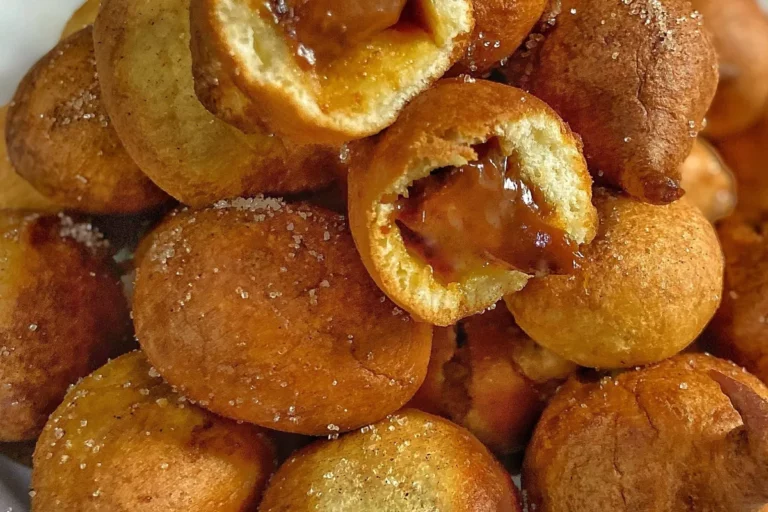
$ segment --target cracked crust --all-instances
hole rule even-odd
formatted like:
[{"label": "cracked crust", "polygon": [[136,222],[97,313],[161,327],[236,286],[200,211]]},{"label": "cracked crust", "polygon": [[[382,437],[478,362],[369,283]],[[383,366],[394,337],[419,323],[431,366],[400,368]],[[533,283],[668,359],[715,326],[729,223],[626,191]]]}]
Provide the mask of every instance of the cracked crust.
[{"label": "cracked crust", "polygon": [[[735,512],[758,509],[757,504],[767,504],[768,492],[764,484],[768,466],[762,456],[743,444],[742,415],[755,413],[745,409],[734,392],[733,405],[710,374],[713,370],[746,386],[748,391],[768,400],[768,389],[756,378],[729,362],[705,355],[681,355],[644,370],[626,372],[615,378],[606,377],[598,382],[573,378],[561,389],[545,411],[526,453],[522,479],[531,507],[538,512],[584,512],[597,510],[662,512],[687,510]],[[747,433],[759,441],[764,437],[755,429]]]},{"label": "cracked crust", "polygon": [[652,203],[670,203],[681,196],[679,167],[689,153],[695,136],[704,127],[702,122],[714,96],[718,80],[717,59],[710,37],[702,30],[700,16],[694,14],[688,0],[587,0],[564,0],[553,4],[556,8],[545,14],[540,28],[510,62],[507,70],[510,80],[546,102],[583,138],[585,155],[595,179],[622,188],[633,196]]},{"label": "cracked crust", "polygon": [[220,199],[264,193],[288,194],[319,189],[336,180],[339,166],[338,149],[314,144],[302,146],[287,142],[264,130],[246,134],[216,118],[203,107],[195,96],[190,47],[189,0],[104,0],[94,27],[95,51],[103,96],[102,100],[128,153],[147,175],[163,190],[183,203],[196,207],[205,207]]},{"label": "cracked crust", "polygon": [[333,441],[319,441],[297,452],[278,471],[272,479],[259,508],[260,512],[278,512],[316,510],[340,512],[376,511],[397,512],[431,512],[436,511],[469,512],[481,511],[518,512],[522,510],[517,491],[509,475],[480,442],[464,429],[441,418],[411,409],[406,409],[383,420]]},{"label": "cracked crust", "polygon": [[86,234],[86,225],[70,224],[71,218],[0,211],[0,442],[33,439],[39,434],[48,416],[59,404],[69,386],[106,361],[111,352],[130,339],[131,330],[128,309],[117,274],[112,267],[108,252],[99,247],[78,242],[72,235]]},{"label": "cracked crust", "polygon": [[275,468],[275,447],[266,432],[252,425],[236,423],[190,404],[170,387],[151,366],[139,350],[113,360],[73,387],[47,423],[36,449],[32,479],[32,510],[68,512],[96,512],[100,510],[157,512],[217,510],[222,512],[254,511],[268,480]]},{"label": "cracked crust", "polygon": [[561,356],[583,366],[601,368],[631,367],[660,361],[681,351],[700,334],[714,314],[721,300],[723,276],[723,257],[714,229],[697,208],[683,200],[664,206],[651,205],[605,189],[596,189],[594,199],[600,218],[598,234],[590,245],[583,247],[584,263],[572,276],[549,276],[532,279],[522,291],[507,297],[507,303],[521,328],[536,341]]},{"label": "cracked crust", "polygon": [[358,249],[368,270],[381,289],[396,303],[421,320],[442,326],[451,326],[461,319],[480,312],[494,305],[503,295],[521,290],[531,276],[506,265],[492,264],[481,258],[474,262],[476,268],[452,282],[441,282],[428,264],[408,251],[399,229],[394,225],[395,201],[407,193],[413,182],[428,176],[436,169],[461,166],[478,158],[472,146],[497,137],[504,151],[519,161],[521,176],[538,189],[551,212],[545,220],[550,225],[562,230],[578,244],[591,242],[597,228],[597,216],[591,201],[592,183],[578,140],[561,119],[543,102],[519,89],[483,80],[444,80],[412,102],[392,127],[375,139],[358,147],[359,154],[353,157],[348,181],[350,226]]},{"label": "cracked crust", "polygon": [[355,250],[344,217],[314,206],[286,204],[276,199],[233,200],[199,212],[183,211],[170,216],[152,235],[154,242],[141,261],[136,284],[134,315],[138,337],[150,360],[166,378],[192,399],[222,415],[279,430],[314,435],[330,435],[371,423],[400,408],[416,391],[426,375],[432,336],[432,326],[417,323],[384,297],[367,274]]}]

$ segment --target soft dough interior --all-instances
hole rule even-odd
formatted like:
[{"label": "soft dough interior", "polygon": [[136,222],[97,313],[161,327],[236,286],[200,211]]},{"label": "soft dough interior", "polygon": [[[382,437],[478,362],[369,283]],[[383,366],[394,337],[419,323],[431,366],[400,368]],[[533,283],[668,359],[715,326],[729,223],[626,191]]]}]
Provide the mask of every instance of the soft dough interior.
[{"label": "soft dough interior", "polygon": [[375,113],[400,108],[406,101],[440,74],[450,63],[456,37],[472,27],[472,16],[463,0],[410,0],[422,2],[424,27],[401,31],[394,27],[380,32],[369,41],[350,48],[342,55],[309,72],[299,66],[292,47],[282,30],[270,17],[264,16],[247,0],[224,0],[219,3],[217,15],[229,44],[243,60],[246,69],[238,70],[256,81],[273,85],[287,92],[313,115],[326,115],[337,120],[365,113]]}]

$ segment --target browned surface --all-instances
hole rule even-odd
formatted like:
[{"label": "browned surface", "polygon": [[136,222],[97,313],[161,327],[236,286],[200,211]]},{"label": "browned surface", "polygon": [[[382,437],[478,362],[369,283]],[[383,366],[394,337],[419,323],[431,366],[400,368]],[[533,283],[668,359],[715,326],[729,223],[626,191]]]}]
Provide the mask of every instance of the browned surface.
[{"label": "browned surface", "polygon": [[708,356],[691,354],[679,356],[644,370],[624,373],[614,379],[606,378],[598,382],[571,381],[558,393],[544,413],[525,457],[523,480],[533,510],[540,512],[624,511],[667,512],[671,511],[738,512],[757,510],[768,501],[768,452],[765,448],[768,389],[754,377],[728,362]]},{"label": "browned surface", "polygon": [[516,50],[529,34],[541,16],[547,4],[547,0],[473,0],[475,25],[470,44],[463,58],[448,73],[454,76],[465,72],[480,77]]},{"label": "browned surface", "polygon": [[737,203],[737,186],[735,176],[714,147],[699,136],[694,144],[692,151],[681,167],[681,185],[686,192],[685,199],[700,209],[707,219],[713,222],[726,217],[732,213]]},{"label": "browned surface", "polygon": [[493,451],[501,455],[521,451],[525,446],[539,415],[559,384],[576,370],[577,366],[558,357],[533,342],[515,323],[509,312],[501,302],[495,309],[462,321],[454,328],[436,328],[428,373],[424,383],[408,406],[446,417],[468,429]]},{"label": "browned surface", "polygon": [[236,200],[236,206],[180,213],[168,219],[154,235],[154,245],[142,260],[136,284],[134,317],[139,340],[152,362],[170,382],[208,408],[226,416],[285,431],[317,435],[329,435],[371,423],[400,408],[416,391],[426,375],[432,336],[432,326],[417,323],[380,293],[360,262],[343,217],[310,205],[287,205],[274,199]]},{"label": "browned surface", "polygon": [[3,105],[0,109],[0,209],[33,210],[51,212],[57,210],[58,206],[35,190],[29,183],[17,174],[11,163],[7,153],[5,132],[6,118],[8,107]]},{"label": "browned surface", "polygon": [[141,352],[133,352],[107,364],[73,388],[48,422],[36,448],[32,481],[33,511],[85,512],[109,510],[115,512],[131,511],[156,512],[214,510],[224,512],[255,511],[263,489],[274,468],[275,448],[261,429],[220,418],[191,404],[170,388],[150,366]]},{"label": "browned surface", "polygon": [[706,135],[718,139],[739,133],[757,122],[768,98],[768,19],[756,0],[691,0],[692,6],[703,14],[704,26],[712,35],[719,62],[720,80],[716,96],[707,115]]},{"label": "browned surface", "polygon": [[715,50],[708,35],[702,29],[700,19],[691,15],[693,11],[687,0],[636,0],[630,3],[611,0],[563,0],[557,10],[542,23],[543,33],[532,37],[528,46],[514,58],[510,74],[513,80],[552,106],[584,141],[585,154],[595,177],[625,190],[634,196],[653,203],[667,203],[681,196],[679,166],[688,154],[715,92],[718,76]]},{"label": "browned surface", "polygon": [[508,297],[507,301],[518,323],[534,340],[565,358],[584,366],[603,368],[628,367],[660,361],[681,351],[699,335],[713,315],[720,302],[723,276],[723,258],[714,229],[696,208],[684,201],[664,206],[649,205],[599,188],[594,197],[600,218],[599,232],[592,244],[583,247],[584,263],[574,276],[549,276],[531,280],[521,292]]},{"label": "browned surface", "polygon": [[458,512],[482,511],[517,512],[522,509],[510,477],[480,442],[464,429],[440,418],[414,410],[405,410],[380,422],[344,436],[336,441],[319,441],[300,451],[278,470],[265,493],[259,512],[279,512],[313,510],[323,510],[339,512],[377,511],[398,512],[423,512],[439,510]]},{"label": "browned surface", "polygon": [[[426,161],[432,168],[442,168],[459,159],[472,162],[478,156],[467,141],[484,141],[501,126],[531,117],[546,116],[557,125],[566,144],[579,149],[580,143],[554,112],[542,102],[518,89],[481,80],[469,83],[458,79],[443,81],[419,97],[407,107],[394,125],[373,141],[356,146],[359,153],[353,160],[348,182],[350,222],[357,246],[369,271],[380,287],[399,304],[413,314],[437,325],[451,325],[460,319],[479,312],[500,300],[499,295],[489,299],[487,304],[477,304],[473,299],[487,291],[465,293],[455,310],[425,301],[424,294],[437,294],[445,290],[427,290],[428,283],[410,283],[408,289],[402,286],[397,275],[391,272],[390,258],[414,258],[406,252],[402,254],[381,253],[377,247],[382,229],[379,223],[388,219],[377,219],[378,205],[398,200],[386,194],[398,182],[407,176],[413,177],[414,169],[422,167]],[[591,194],[591,180],[581,154],[570,162],[579,190]],[[589,241],[596,229],[596,216],[592,210],[580,215]],[[553,228],[566,229],[563,220],[553,215],[545,219]],[[561,194],[566,197],[573,190],[566,190]],[[397,229],[392,215],[392,228]]]},{"label": "browned surface", "polygon": [[118,279],[107,261],[103,243],[86,225],[75,224],[67,217],[41,217],[0,211],[0,441],[16,441],[35,438],[51,412],[60,402],[68,386],[103,363],[114,346],[123,343],[130,334],[128,312]]},{"label": "browned surface", "polygon": [[739,196],[736,211],[742,216],[750,220],[759,221],[763,219],[768,208],[768,159],[765,154],[768,147],[768,108],[763,113],[759,123],[743,133],[733,136],[718,142],[717,146],[726,162],[732,170],[736,178],[739,192]]},{"label": "browned surface", "polygon": [[8,154],[17,172],[43,194],[66,208],[94,213],[132,213],[153,208],[169,200],[168,196],[154,185],[126,153],[101,102],[101,93],[93,52],[92,31],[89,27],[64,40],[39,61],[26,75],[17,90],[8,112],[7,129]]},{"label": "browned surface", "polygon": [[735,216],[723,222],[717,229],[725,256],[725,285],[723,301],[708,331],[711,348],[717,354],[730,359],[742,365],[764,381],[768,383],[768,241],[765,237],[766,224],[752,224]]},{"label": "browned surface", "polygon": [[258,193],[292,193],[322,188],[336,179],[338,150],[316,145],[298,146],[284,141],[263,130],[247,135],[217,119],[204,108],[196,97],[191,73],[189,0],[104,0],[94,30],[97,63],[103,94],[103,101],[113,123],[129,154],[158,186],[183,203],[202,208],[219,199],[254,195]]}]

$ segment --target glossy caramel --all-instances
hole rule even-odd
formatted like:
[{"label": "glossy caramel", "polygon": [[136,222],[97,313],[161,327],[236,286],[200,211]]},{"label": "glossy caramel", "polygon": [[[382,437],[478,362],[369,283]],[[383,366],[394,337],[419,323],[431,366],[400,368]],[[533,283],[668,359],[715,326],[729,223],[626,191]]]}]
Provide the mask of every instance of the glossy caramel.
[{"label": "glossy caramel", "polygon": [[327,61],[347,49],[369,39],[374,35],[396,25],[400,19],[408,0],[268,0],[267,5],[269,11],[295,45],[295,49],[299,62],[304,66],[314,66],[319,62]]},{"label": "glossy caramel", "polygon": [[448,281],[455,281],[476,269],[478,258],[488,263],[501,264],[529,274],[568,273],[576,268],[581,258],[578,245],[562,230],[546,223],[551,212],[538,191],[521,177],[519,165],[515,158],[504,155],[497,138],[475,147],[479,159],[461,167],[441,169],[413,184],[407,197],[400,198],[396,205],[396,223],[409,250],[417,254],[432,266],[438,276]]}]

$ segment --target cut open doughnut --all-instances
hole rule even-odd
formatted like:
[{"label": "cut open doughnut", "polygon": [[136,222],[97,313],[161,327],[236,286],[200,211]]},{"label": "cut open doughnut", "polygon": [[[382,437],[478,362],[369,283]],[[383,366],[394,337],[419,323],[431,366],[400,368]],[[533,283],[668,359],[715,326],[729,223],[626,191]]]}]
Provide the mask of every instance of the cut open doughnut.
[{"label": "cut open doughnut", "polygon": [[420,319],[443,327],[492,306],[502,295],[519,291],[531,276],[552,272],[567,273],[580,263],[579,245],[590,242],[596,230],[596,212],[591,203],[591,183],[579,142],[555,113],[539,100],[515,88],[484,81],[447,80],[418,98],[405,110],[396,124],[354,162],[349,179],[349,213],[353,234],[367,268],[384,292],[396,303]]},{"label": "cut open doughnut", "polygon": [[197,94],[206,107],[220,117],[246,131],[261,128],[263,123],[279,134],[304,142],[340,143],[374,134],[393,123],[404,105],[442,76],[462,55],[474,25],[471,2],[467,0],[377,0],[373,2],[340,1],[193,0],[191,4],[196,87]]}]

